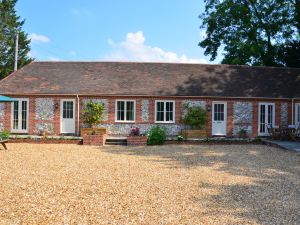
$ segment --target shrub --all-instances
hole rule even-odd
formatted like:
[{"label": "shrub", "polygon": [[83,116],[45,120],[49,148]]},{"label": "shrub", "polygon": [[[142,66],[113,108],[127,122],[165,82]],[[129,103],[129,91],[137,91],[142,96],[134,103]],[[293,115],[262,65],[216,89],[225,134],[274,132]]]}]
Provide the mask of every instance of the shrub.
[{"label": "shrub", "polygon": [[7,131],[2,131],[4,132],[0,132],[0,139],[5,140],[9,139],[10,133]]},{"label": "shrub", "polygon": [[184,141],[184,137],[180,135],[178,135],[177,138],[178,141]]},{"label": "shrub", "polygon": [[191,127],[191,129],[204,129],[207,121],[207,113],[205,109],[204,109],[200,106],[189,106],[189,104],[185,104],[184,106],[184,110],[186,110],[186,112],[182,119],[182,122],[186,125],[187,125]]},{"label": "shrub", "polygon": [[88,124],[92,127],[97,125],[101,123],[103,119],[104,111],[105,109],[103,104],[90,101],[91,102],[86,103],[86,104],[84,107],[82,114],[82,118],[84,122]]},{"label": "shrub", "polygon": [[162,127],[158,126],[152,127],[148,135],[148,144],[151,145],[161,145],[165,142],[166,138],[166,129]]},{"label": "shrub", "polygon": [[130,134],[130,135],[135,136],[139,136],[140,134],[140,129],[137,127],[133,128],[132,127]]},{"label": "shrub", "polygon": [[247,131],[244,129],[240,129],[238,132],[238,136],[241,138],[246,138],[247,136]]}]

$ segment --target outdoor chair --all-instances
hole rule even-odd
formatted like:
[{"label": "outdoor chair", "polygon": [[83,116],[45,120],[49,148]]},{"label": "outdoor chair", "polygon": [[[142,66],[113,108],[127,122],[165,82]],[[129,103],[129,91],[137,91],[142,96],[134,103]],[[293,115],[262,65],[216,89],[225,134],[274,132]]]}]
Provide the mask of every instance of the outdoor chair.
[{"label": "outdoor chair", "polygon": [[281,134],[280,130],[274,127],[270,124],[268,124],[267,127],[268,132],[271,138],[275,140],[277,139],[281,139]]},{"label": "outdoor chair", "polygon": [[5,148],[3,149],[7,150],[6,142],[7,144],[8,140],[2,140],[2,138],[0,138],[0,144]]}]

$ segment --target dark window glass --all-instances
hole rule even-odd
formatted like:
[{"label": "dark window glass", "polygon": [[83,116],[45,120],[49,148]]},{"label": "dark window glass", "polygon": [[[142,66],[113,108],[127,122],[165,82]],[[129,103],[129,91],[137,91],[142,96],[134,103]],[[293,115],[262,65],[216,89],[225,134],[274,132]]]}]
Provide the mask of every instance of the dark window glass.
[{"label": "dark window glass", "polygon": [[117,120],[120,121],[134,121],[134,101],[117,101]]},{"label": "dark window glass", "polygon": [[22,101],[22,129],[25,130],[27,129],[27,101]]},{"label": "dark window glass", "polygon": [[18,113],[19,111],[18,112],[19,102],[17,101],[12,104],[14,104],[13,109],[14,109],[13,112],[13,129],[18,129],[18,125],[19,117]]}]

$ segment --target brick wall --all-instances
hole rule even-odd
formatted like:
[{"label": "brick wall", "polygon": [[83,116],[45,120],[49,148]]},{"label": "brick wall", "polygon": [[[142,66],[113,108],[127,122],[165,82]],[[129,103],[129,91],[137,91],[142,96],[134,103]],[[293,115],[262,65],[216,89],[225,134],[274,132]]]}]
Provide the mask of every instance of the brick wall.
[{"label": "brick wall", "polygon": [[[83,102],[83,99],[103,99],[108,101],[108,112],[109,112],[107,121],[103,122],[102,126],[108,127],[110,132],[119,129],[130,131],[130,127],[135,126],[141,127],[145,130],[150,128],[155,122],[155,100],[175,100],[175,124],[162,125],[168,127],[174,134],[182,128],[181,122],[182,110],[182,105],[185,100],[194,101],[204,101],[206,105],[211,107],[211,110],[208,114],[207,130],[210,137],[211,136],[212,126],[212,101],[227,101],[227,136],[232,136],[234,125],[233,119],[234,107],[234,103],[238,101],[251,102],[253,106],[252,133],[252,138],[258,135],[258,106],[259,102],[266,102],[275,103],[275,117],[276,125],[280,124],[281,112],[280,107],[281,103],[288,103],[288,120],[291,124],[292,110],[292,106],[291,101],[262,99],[257,100],[249,99],[242,99],[238,100],[232,99],[194,98],[154,97],[128,97],[87,96],[83,97],[80,97],[80,102],[79,115],[81,115]],[[35,131],[36,123],[41,121],[35,119],[36,98],[49,98],[53,99],[54,105],[54,116],[53,120],[54,134],[59,136],[60,132],[60,109],[61,99],[73,99],[76,101],[75,106],[75,121],[76,133],[78,133],[81,126],[83,125],[81,120],[78,128],[77,100],[76,96],[37,96],[39,97],[31,96],[22,96],[22,98],[29,98],[29,133],[34,135]],[[135,123],[115,123],[115,99],[121,99],[136,100],[136,119]],[[11,130],[11,103],[5,103],[5,118],[4,122],[6,130]],[[148,121],[143,121],[142,116],[142,100],[146,100],[149,102],[148,107]],[[21,96],[10,96],[17,98]]]}]

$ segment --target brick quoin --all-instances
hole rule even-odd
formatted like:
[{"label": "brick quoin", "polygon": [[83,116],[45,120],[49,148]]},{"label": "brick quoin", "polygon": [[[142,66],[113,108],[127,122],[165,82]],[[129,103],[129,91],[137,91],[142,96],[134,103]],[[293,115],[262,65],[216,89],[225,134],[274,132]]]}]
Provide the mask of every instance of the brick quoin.
[{"label": "brick quoin", "polygon": [[[79,101],[79,117],[81,117],[83,99],[108,99],[108,121],[103,122],[106,124],[116,124],[115,119],[115,101],[118,99],[136,100],[136,122],[131,124],[153,124],[155,123],[155,100],[175,100],[175,124],[181,124],[182,100],[197,101],[205,101],[206,107],[210,106],[211,110],[208,114],[207,131],[210,137],[212,133],[212,101],[223,101],[227,102],[227,136],[233,136],[233,106],[235,102],[253,102],[253,115],[252,126],[253,132],[252,137],[258,136],[258,106],[259,102],[266,102],[275,103],[275,124],[280,126],[281,110],[281,103],[288,103],[288,120],[290,124],[292,121],[292,104],[290,100],[266,99],[234,99],[230,98],[186,97],[155,97],[157,96],[142,97],[128,96],[130,97],[121,96],[123,97],[111,96],[80,96]],[[16,98],[29,98],[29,134],[35,134],[36,123],[43,122],[54,123],[54,135],[60,135],[60,105],[62,99],[75,99],[75,121],[76,133],[78,132],[83,123],[80,119],[80,127],[78,127],[78,121],[77,104],[77,98],[73,95],[66,96],[52,95],[47,95],[43,96],[10,96]],[[54,117],[53,121],[44,121],[36,120],[35,115],[35,107],[36,98],[50,98],[54,99]],[[5,130],[11,130],[11,103],[5,103]],[[142,105],[142,100],[148,100],[149,102],[148,108],[149,112],[149,117],[148,122],[143,122],[142,119],[141,109]],[[300,102],[299,100],[294,103]],[[123,124],[122,122],[117,124]]]}]

